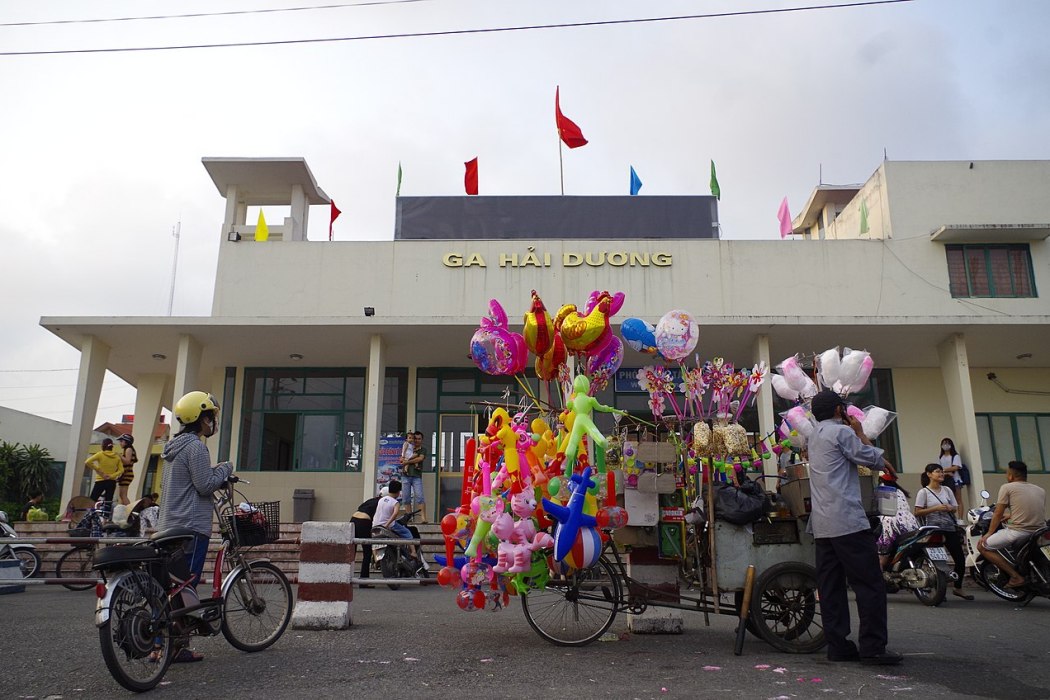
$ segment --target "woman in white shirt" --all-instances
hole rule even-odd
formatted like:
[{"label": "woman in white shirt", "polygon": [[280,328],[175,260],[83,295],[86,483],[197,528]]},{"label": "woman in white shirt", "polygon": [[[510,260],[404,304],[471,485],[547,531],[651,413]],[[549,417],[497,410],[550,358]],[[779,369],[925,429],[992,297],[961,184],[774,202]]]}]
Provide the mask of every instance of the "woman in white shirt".
[{"label": "woman in white shirt", "polygon": [[[960,471],[962,466],[962,460],[956,449],[953,441],[946,437],[941,440],[940,448],[939,463],[945,475],[944,484],[952,490],[956,503],[962,504],[962,484]],[[957,511],[957,517],[962,520],[963,514],[961,504]]]}]

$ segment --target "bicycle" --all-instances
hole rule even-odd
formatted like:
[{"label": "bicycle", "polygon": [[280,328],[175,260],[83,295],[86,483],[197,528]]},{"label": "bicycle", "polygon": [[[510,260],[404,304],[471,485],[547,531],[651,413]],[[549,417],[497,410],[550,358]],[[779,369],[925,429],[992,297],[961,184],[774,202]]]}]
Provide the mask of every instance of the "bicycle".
[{"label": "bicycle", "polygon": [[[56,565],[56,578],[90,578],[93,557],[99,546],[94,542],[86,542],[82,544],[74,544],[71,549],[62,555]],[[71,537],[126,537],[133,536],[116,524],[104,522],[103,512],[97,508],[91,508],[85,515],[67,534]],[[94,583],[75,584],[63,583],[63,587],[73,591],[81,591],[94,588]]]},{"label": "bicycle", "polygon": [[[704,587],[698,596],[677,595],[679,602],[670,597],[667,591],[655,588],[630,577],[612,532],[609,533],[597,563],[590,568],[550,577],[545,586],[536,588],[521,597],[523,611],[530,626],[547,641],[562,646],[582,646],[597,640],[610,628],[618,612],[640,614],[650,606],[710,612],[713,594]],[[746,629],[779,650],[791,653],[812,653],[824,647],[826,642],[820,621],[815,568],[799,561],[783,561],[774,564],[760,574],[755,584]],[[694,562],[680,573],[687,582],[694,581],[695,572],[709,565],[709,552],[702,548],[702,532],[698,527],[689,547],[697,552]],[[737,616],[743,603],[742,591],[727,591],[735,593],[733,604],[722,602],[716,612]]]},{"label": "bicycle", "polygon": [[233,476],[216,494],[212,505],[219,519],[222,542],[215,560],[210,597],[188,605],[184,593],[191,594],[190,577],[175,575],[186,569],[183,544],[195,534],[186,528],[172,528],[155,533],[147,544],[107,546],[94,555],[93,568],[101,573],[105,585],[99,584],[96,619],[103,658],[110,673],[121,686],[136,692],[151,690],[161,681],[176,651],[186,646],[190,635],[213,636],[221,632],[230,644],[241,651],[258,652],[270,647],[283,635],[291,617],[293,598],[290,581],[277,566],[264,559],[247,560],[242,549],[277,541],[279,518],[279,502],[234,505],[235,495],[244,498],[232,485],[240,480]]}]

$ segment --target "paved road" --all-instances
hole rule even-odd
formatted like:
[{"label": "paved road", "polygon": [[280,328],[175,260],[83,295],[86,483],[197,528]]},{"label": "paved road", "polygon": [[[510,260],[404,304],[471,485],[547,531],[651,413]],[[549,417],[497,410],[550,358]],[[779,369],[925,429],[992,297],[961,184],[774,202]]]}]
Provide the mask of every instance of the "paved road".
[{"label": "paved road", "polygon": [[[354,603],[355,625],[347,631],[311,632],[291,630],[269,651],[252,655],[237,652],[220,637],[196,641],[195,648],[208,656],[203,663],[173,666],[152,695],[159,698],[296,698],[397,697],[458,699],[470,697],[615,698],[864,698],[1050,698],[1050,600],[1036,600],[1024,611],[979,590],[975,603],[950,602],[940,608],[926,608],[906,594],[891,595],[891,646],[907,655],[903,666],[887,669],[828,663],[822,655],[783,655],[749,635],[742,657],[732,655],[734,619],[714,616],[708,629],[699,613],[686,613],[686,633],[675,636],[623,635],[625,639],[569,650],[543,642],[528,626],[516,602],[505,612],[462,612],[455,606],[451,590],[431,588],[357,590]],[[23,594],[0,596],[0,698],[110,699],[130,696],[112,680],[102,662],[92,618],[94,592],[73,592],[37,585]],[[618,618],[613,629],[625,631],[626,622]]]}]

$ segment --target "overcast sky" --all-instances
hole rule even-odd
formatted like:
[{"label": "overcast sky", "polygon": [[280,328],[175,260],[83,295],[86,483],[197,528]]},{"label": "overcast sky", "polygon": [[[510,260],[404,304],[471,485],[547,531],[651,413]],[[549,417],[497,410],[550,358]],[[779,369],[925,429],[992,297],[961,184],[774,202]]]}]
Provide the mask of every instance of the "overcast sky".
[{"label": "overcast sky", "polygon": [[[478,156],[481,195],[558,193],[558,146],[553,121],[553,92],[560,83],[563,112],[579,124],[591,144],[564,154],[566,194],[626,194],[632,164],[649,194],[708,194],[709,160],[716,160],[722,191],[720,217],[725,239],[777,238],[776,208],[786,195],[795,214],[818,182],[863,183],[887,153],[892,160],[1049,159],[1050,155],[1050,1],[919,0],[871,7],[577,28],[276,46],[70,55],[0,56],[0,202],[2,326],[0,349],[0,404],[69,422],[79,353],[39,327],[40,316],[163,315],[167,313],[176,220],[183,223],[173,315],[208,315],[224,204],[200,163],[201,156],[305,156],[320,185],[345,212],[334,228],[337,240],[392,240],[397,165],[403,163],[403,195],[462,195],[464,161]],[[776,0],[528,0],[416,0],[331,9],[213,17],[0,27],[0,52],[179,45],[363,36],[713,13],[809,5]],[[44,0],[0,5],[0,24],[295,7],[297,0],[233,0],[97,2]],[[134,389],[108,375],[96,424],[133,411]],[[312,210],[310,239],[327,237],[327,212]]]}]

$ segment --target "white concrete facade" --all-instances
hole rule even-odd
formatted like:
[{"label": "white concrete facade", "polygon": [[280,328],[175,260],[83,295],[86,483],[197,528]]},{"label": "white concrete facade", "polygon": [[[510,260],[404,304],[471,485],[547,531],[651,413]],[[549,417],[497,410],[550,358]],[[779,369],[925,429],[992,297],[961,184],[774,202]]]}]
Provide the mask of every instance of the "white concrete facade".
[{"label": "white concrete facade", "polygon": [[[211,316],[196,318],[143,317],[46,318],[40,323],[84,353],[68,453],[81,455],[100,388],[95,378],[106,368],[149,393],[136,413],[150,414],[161,395],[165,406],[187,389],[202,388],[221,396],[227,367],[236,378],[230,439],[232,460],[237,463],[245,367],[362,367],[366,372],[364,455],[362,472],[260,472],[251,477],[253,498],[280,499],[289,513],[292,488],[314,488],[319,494],[314,519],[346,519],[370,489],[379,429],[384,368],[408,368],[408,429],[414,426],[416,371],[428,367],[471,367],[466,348],[492,297],[501,300],[515,326],[528,305],[530,289],[537,289],[549,308],[584,302],[592,290],[624,291],[627,301],[612,323],[635,316],[654,322],[673,307],[690,310],[701,325],[700,357],[722,356],[742,366],[840,345],[870,350],[879,367],[892,369],[903,467],[911,480],[935,456],[939,438],[952,435],[978,480],[982,457],[974,413],[1008,412],[1050,413],[1050,394],[1008,395],[985,378],[992,371],[1008,386],[1050,390],[1050,301],[1039,293],[1050,290],[1050,251],[1041,230],[1050,231],[1050,162],[992,163],[883,163],[869,181],[824,218],[824,233],[855,225],[861,197],[867,197],[869,227],[881,234],[847,240],[808,241],[629,240],[457,240],[346,242],[310,241],[292,236],[263,243],[233,235],[243,223],[243,193],[253,188],[230,178],[266,180],[288,162],[238,161],[240,169],[216,185],[227,200]],[[1030,298],[952,298],[943,241],[990,243],[1022,240],[1029,246],[1037,296]],[[766,394],[759,398],[761,429],[773,426],[772,400]],[[286,183],[287,199],[320,203]],[[648,364],[644,356],[628,351],[624,367]]]}]

